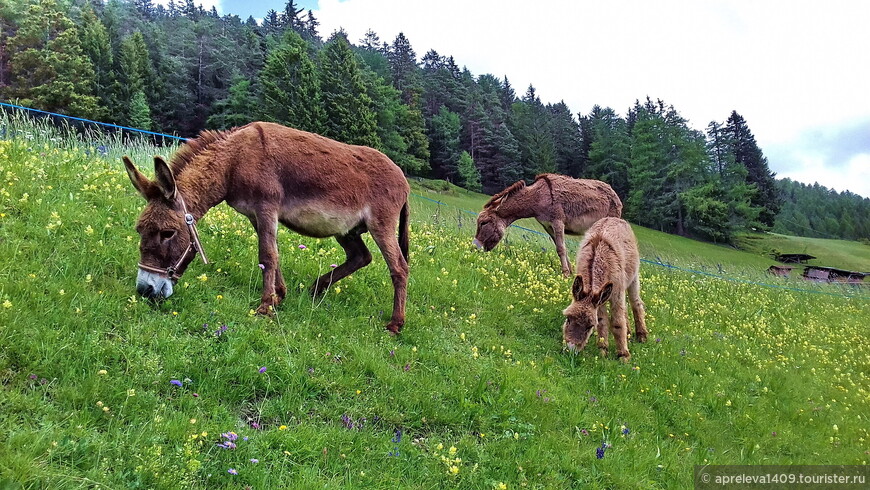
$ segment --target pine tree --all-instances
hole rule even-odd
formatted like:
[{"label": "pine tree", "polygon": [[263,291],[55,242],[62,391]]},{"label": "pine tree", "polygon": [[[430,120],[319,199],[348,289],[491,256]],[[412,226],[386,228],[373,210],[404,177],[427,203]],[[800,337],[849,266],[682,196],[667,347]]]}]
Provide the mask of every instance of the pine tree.
[{"label": "pine tree", "polygon": [[748,169],[747,182],[756,186],[758,192],[752,200],[752,205],[761,208],[758,220],[764,225],[770,227],[774,225],[776,215],[780,208],[780,204],[775,185],[775,174],[769,170],[768,163],[743,117],[739,115],[736,111],[732,111],[723,130],[730,145],[729,150],[735,161]]},{"label": "pine tree", "polygon": [[144,92],[140,90],[134,94],[131,101],[129,110],[128,123],[131,127],[146,130],[150,130],[152,124],[150,110]]},{"label": "pine tree", "polygon": [[555,105],[548,105],[547,109],[550,113],[551,133],[554,145],[555,155],[555,168],[558,173],[577,178],[582,174],[584,167],[582,141],[579,125],[563,100]]},{"label": "pine tree", "polygon": [[79,30],[83,52],[91,61],[95,71],[94,84],[94,92],[99,99],[100,110],[98,115],[101,119],[107,117],[113,119],[110,110],[116,106],[117,102],[112,99],[112,88],[114,83],[113,56],[112,48],[107,30],[94,11],[89,3],[82,10],[82,21]]},{"label": "pine tree", "polygon": [[[134,127],[138,122],[133,119],[141,119],[144,112],[139,108],[133,108],[134,97],[141,93],[144,97],[147,87],[145,81],[152,77],[148,52],[142,33],[137,31],[122,42],[118,57],[119,75],[117,90],[117,100],[122,111],[120,120],[122,124]],[[151,122],[150,109],[148,109],[149,127]],[[140,102],[147,106],[148,102],[144,99]]]},{"label": "pine tree", "polygon": [[376,126],[376,115],[373,109],[373,103],[366,91],[359,63],[344,35],[336,35],[320,52],[320,87],[326,117],[324,135],[343,142],[368,146],[377,148],[381,145]]},{"label": "pine tree", "polygon": [[94,94],[95,76],[92,62],[83,52],[78,32],[73,23],[54,0],[39,0],[30,5],[23,16],[18,31],[7,40],[6,49],[9,53],[8,64],[8,85],[2,91],[7,98],[18,98],[23,105],[34,107],[48,111],[72,114],[80,117],[91,118],[100,115],[99,100]]},{"label": "pine tree", "polygon": [[420,98],[423,90],[415,53],[409,40],[400,31],[386,55],[390,65],[392,82],[402,95],[402,101],[413,109],[420,109]]},{"label": "pine tree", "polygon": [[521,164],[525,178],[530,179],[534,178],[537,174],[553,172],[556,170],[556,163],[555,146],[552,135],[549,112],[545,108],[536,94],[534,87],[530,84],[526,93],[521,100],[513,104],[510,128],[518,142],[521,156]]},{"label": "pine tree", "polygon": [[280,43],[269,55],[265,65],[260,74],[260,83],[262,90],[261,108],[262,118],[311,132],[322,133],[325,127],[325,116],[318,75],[315,65],[308,54],[308,46],[302,38],[292,30],[287,30]]},{"label": "pine tree", "polygon": [[294,0],[287,0],[287,1],[283,10],[278,16],[278,25],[280,30],[291,29],[302,35],[304,31],[304,23],[299,14],[305,9],[297,9]]},{"label": "pine tree", "polygon": [[463,151],[460,155],[458,161],[458,172],[463,187],[471,191],[480,192],[482,189],[480,179],[480,174],[468,152]]},{"label": "pine tree", "polygon": [[227,98],[217,101],[213,107],[213,113],[208,119],[206,124],[209,129],[228,129],[250,123],[256,119],[255,110],[257,102],[256,97],[251,87],[252,82],[238,75],[234,80],[230,88]]},{"label": "pine tree", "polygon": [[457,181],[458,167],[460,151],[460,140],[461,124],[459,115],[447,109],[447,107],[442,105],[438,114],[431,118],[428,125],[428,132],[430,144],[430,164],[435,178]]},{"label": "pine tree", "polygon": [[591,128],[592,139],[589,152],[589,164],[585,172],[585,177],[601,180],[608,183],[623,200],[627,198],[629,190],[628,177],[628,163],[630,156],[630,142],[625,120],[621,118],[610,108],[602,108],[596,105],[593,108],[588,117]]}]

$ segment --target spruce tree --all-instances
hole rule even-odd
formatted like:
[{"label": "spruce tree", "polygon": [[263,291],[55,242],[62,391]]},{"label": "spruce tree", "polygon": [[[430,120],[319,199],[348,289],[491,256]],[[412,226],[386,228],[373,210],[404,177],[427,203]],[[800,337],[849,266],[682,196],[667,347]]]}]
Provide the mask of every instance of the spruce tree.
[{"label": "spruce tree", "polygon": [[562,101],[554,105],[549,105],[547,108],[550,114],[551,130],[555,153],[555,164],[556,172],[573,177],[579,178],[582,173],[584,166],[582,142],[579,124],[574,118],[570,110],[565,103]]},{"label": "spruce tree", "polygon": [[21,104],[49,111],[65,113],[92,119],[100,114],[99,100],[94,94],[95,78],[93,64],[83,51],[78,31],[71,20],[54,0],[40,0],[29,5],[14,36],[8,38],[5,49],[8,53],[8,84],[2,91],[7,98],[18,98]]},{"label": "spruce tree", "polygon": [[480,179],[480,174],[468,152],[464,151],[459,155],[458,164],[458,171],[461,181],[463,187],[471,191],[480,192],[482,189]]},{"label": "spruce tree", "polygon": [[269,55],[265,65],[260,74],[260,84],[262,91],[260,107],[263,119],[283,124],[307,131],[318,133],[323,133],[325,126],[325,116],[317,71],[314,63],[308,55],[308,46],[298,33],[288,29],[284,35],[280,43]]},{"label": "spruce tree", "polygon": [[744,166],[747,171],[746,181],[756,186],[758,192],[752,200],[752,205],[761,208],[758,219],[765,226],[772,227],[775,222],[775,217],[780,208],[780,204],[775,185],[775,174],[769,170],[768,163],[743,117],[733,110],[723,129],[729,144],[729,151],[736,162]]},{"label": "spruce tree", "polygon": [[377,133],[377,123],[372,100],[366,92],[359,62],[343,35],[337,35],[320,51],[320,85],[325,115],[324,135],[343,142],[368,146],[378,148],[381,143]]}]

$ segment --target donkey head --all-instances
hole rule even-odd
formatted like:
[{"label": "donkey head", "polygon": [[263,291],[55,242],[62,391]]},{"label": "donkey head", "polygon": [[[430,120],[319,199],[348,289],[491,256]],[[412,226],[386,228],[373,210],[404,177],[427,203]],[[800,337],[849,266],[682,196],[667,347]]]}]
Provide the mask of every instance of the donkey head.
[{"label": "donkey head", "polygon": [[607,283],[600,291],[592,292],[584,288],[582,276],[577,275],[572,285],[572,293],[573,301],[562,313],[567,317],[563,327],[563,338],[570,350],[580,350],[584,348],[592,334],[598,325],[598,310],[610,297],[612,290],[612,283]]},{"label": "donkey head", "polygon": [[146,177],[137,169],[126,155],[123,159],[127,173],[134,187],[146,199],[147,203],[138,220],[136,229],[140,236],[140,259],[137,280],[137,293],[149,299],[161,299],[169,297],[173,292],[173,286],[194,257],[196,249],[193,245],[194,235],[190,232],[185,218],[184,203],[177,191],[174,175],[165,161],[159,157],[154,158],[156,180],[152,181]]},{"label": "donkey head", "polygon": [[478,215],[476,235],[473,244],[479,248],[483,248],[486,251],[490,251],[495,248],[502,238],[507,224],[505,220],[498,216],[493,209],[486,208]]}]

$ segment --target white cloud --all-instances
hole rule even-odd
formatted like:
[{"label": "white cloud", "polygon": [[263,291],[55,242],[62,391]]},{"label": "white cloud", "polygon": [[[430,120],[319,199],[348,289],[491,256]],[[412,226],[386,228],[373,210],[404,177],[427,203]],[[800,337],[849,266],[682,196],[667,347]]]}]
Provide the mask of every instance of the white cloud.
[{"label": "white cloud", "polygon": [[[536,2],[447,0],[428,2],[403,0],[320,0],[316,13],[324,37],[342,26],[355,42],[370,28],[389,43],[402,30],[420,57],[430,49],[452,56],[475,74],[507,75],[519,95],[532,83],[544,102],[565,101],[573,111],[587,113],[594,104],[610,106],[622,114],[636,100],[648,95],[674,105],[696,129],[704,129],[710,120],[724,121],[733,109],[743,115],[763,150],[800,144],[802,134],[813,128],[831,128],[870,116],[870,101],[865,92],[870,83],[870,66],[863,60],[870,49],[865,23],[870,16],[870,2],[753,0],[689,2],[677,0],[619,0],[604,2],[562,0],[540,0]],[[825,174],[835,173],[854,192],[870,195],[867,190],[859,191],[855,173],[863,170],[860,164],[830,168],[824,160],[818,165],[771,160],[771,167],[782,176],[795,175],[810,167]]]}]

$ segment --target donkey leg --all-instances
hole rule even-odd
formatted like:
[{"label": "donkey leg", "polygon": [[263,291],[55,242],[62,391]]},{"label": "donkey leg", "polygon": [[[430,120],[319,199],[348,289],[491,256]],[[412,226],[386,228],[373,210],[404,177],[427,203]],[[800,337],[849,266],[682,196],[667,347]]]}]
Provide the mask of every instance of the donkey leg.
[{"label": "donkey leg", "polygon": [[630,301],[633,313],[635,326],[635,340],[641,343],[646,342],[648,335],[645,322],[645,306],[640,296],[640,288],[639,277],[636,277],[633,282],[629,285],[628,292],[629,301]]},{"label": "donkey leg", "polygon": [[[287,290],[283,275],[279,265],[276,265],[275,270],[274,282],[275,294],[277,297],[279,304],[286,296]],[[247,216],[255,231],[259,234],[256,216]],[[276,254],[277,252],[277,240],[276,242]],[[265,283],[265,276],[264,278],[264,285]]]},{"label": "donkey leg", "polygon": [[608,350],[608,331],[609,321],[606,303],[600,305],[597,310],[597,337],[598,335],[597,343],[601,357],[606,357]]},{"label": "donkey leg", "polygon": [[[255,228],[258,234],[259,248],[259,260],[263,270],[263,288],[260,306],[256,309],[257,314],[266,315],[271,313],[272,308],[278,304],[282,298],[278,296],[287,293],[279,268],[279,260],[277,244],[277,228],[278,224],[277,213],[270,211],[257,212]],[[277,287],[279,283],[281,287]]]},{"label": "donkey leg", "polygon": [[620,292],[614,292],[611,297],[611,317],[610,326],[616,342],[617,348],[617,357],[623,362],[629,362],[631,355],[628,349],[627,338],[627,311],[625,303],[625,291]]},{"label": "donkey leg", "polygon": [[385,328],[393,334],[398,334],[405,322],[405,306],[407,294],[407,286],[409,270],[408,264],[402,253],[396,234],[397,219],[384,223],[378,223],[373,226],[369,225],[369,230],[373,238],[383,255],[389,269],[394,289],[394,305],[391,319]]},{"label": "donkey leg", "polygon": [[554,220],[552,223],[552,231],[551,236],[554,242],[558,256],[560,260],[563,275],[567,278],[572,276],[571,264],[567,257],[565,243],[564,222],[561,220]]},{"label": "donkey leg", "polygon": [[311,287],[310,291],[313,296],[320,295],[335,282],[351,274],[357,270],[371,263],[372,257],[360,234],[356,233],[352,233],[344,236],[337,236],[336,239],[345,251],[346,255],[346,261],[334,269],[318,278]]}]

